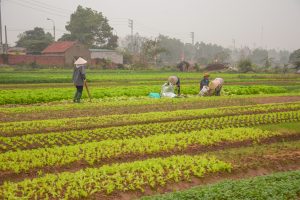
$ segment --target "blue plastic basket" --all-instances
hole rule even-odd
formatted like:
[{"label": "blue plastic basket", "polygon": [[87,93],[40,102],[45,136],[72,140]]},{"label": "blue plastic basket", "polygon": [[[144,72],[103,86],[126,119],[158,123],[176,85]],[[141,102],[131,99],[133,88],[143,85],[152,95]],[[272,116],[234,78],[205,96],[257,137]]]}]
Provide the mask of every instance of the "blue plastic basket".
[{"label": "blue plastic basket", "polygon": [[160,94],[158,93],[149,93],[149,97],[152,98],[160,98]]}]

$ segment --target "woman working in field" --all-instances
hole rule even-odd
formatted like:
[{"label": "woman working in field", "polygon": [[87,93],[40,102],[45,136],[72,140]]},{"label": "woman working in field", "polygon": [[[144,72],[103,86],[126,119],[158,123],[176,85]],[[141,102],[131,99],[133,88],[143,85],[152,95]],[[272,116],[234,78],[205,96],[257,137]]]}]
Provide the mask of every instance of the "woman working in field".
[{"label": "woman working in field", "polygon": [[82,95],[84,83],[85,83],[86,79],[85,64],[86,66],[87,61],[80,57],[74,62],[75,66],[73,72],[73,82],[76,88],[76,92],[74,96],[73,101],[75,103],[80,103],[80,100]]}]

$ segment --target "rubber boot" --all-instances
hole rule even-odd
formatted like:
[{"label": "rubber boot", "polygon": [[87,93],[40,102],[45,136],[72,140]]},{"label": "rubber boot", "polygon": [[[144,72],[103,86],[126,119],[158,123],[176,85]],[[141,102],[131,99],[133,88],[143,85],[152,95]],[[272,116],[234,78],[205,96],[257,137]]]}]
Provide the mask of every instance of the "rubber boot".
[{"label": "rubber boot", "polygon": [[75,102],[80,103],[81,95],[82,97],[82,92],[78,91],[77,100],[77,101]]},{"label": "rubber boot", "polygon": [[74,103],[78,102],[77,101],[78,91],[76,90],[73,100]]}]

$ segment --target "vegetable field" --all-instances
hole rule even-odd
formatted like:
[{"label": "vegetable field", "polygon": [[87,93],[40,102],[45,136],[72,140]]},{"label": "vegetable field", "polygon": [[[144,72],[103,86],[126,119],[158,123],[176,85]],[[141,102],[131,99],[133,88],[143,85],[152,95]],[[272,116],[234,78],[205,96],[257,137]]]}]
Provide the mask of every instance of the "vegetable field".
[{"label": "vegetable field", "polygon": [[193,72],[175,73],[180,77],[183,97],[154,99],[147,96],[151,92],[160,92],[160,87],[173,72],[154,71],[150,72],[118,71],[88,71],[87,76],[92,98],[89,103],[85,89],[82,103],[72,103],[75,87],[71,84],[71,70],[38,70],[34,71],[0,71],[0,199],[156,199],[299,199],[300,195],[300,75],[292,74],[279,75],[275,74],[211,74],[211,78],[222,77],[225,81],[220,97],[198,97],[201,74]]}]

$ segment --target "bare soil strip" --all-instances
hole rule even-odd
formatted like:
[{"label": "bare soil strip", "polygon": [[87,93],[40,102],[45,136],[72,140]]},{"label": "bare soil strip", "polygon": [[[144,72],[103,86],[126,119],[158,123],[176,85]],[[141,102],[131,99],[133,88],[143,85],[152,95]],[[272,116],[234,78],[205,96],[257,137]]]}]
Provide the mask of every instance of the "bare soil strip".
[{"label": "bare soil strip", "polygon": [[[24,173],[17,174],[13,172],[9,171],[4,171],[0,172],[0,184],[3,184],[4,181],[14,181],[12,182],[20,181],[26,178],[34,178],[38,176],[38,173],[58,173],[66,171],[73,172],[77,171],[81,169],[93,167],[99,167],[106,164],[129,162],[139,160],[143,160],[151,158],[160,157],[167,157],[173,155],[181,155],[185,154],[192,155],[197,155],[203,153],[211,152],[229,149],[233,148],[237,148],[248,147],[254,145],[254,141],[248,140],[247,141],[237,142],[224,142],[217,144],[209,146],[196,145],[190,146],[183,150],[176,149],[166,152],[161,152],[157,153],[140,155],[141,154],[128,154],[119,156],[114,158],[100,160],[102,161],[91,166],[87,162],[83,161],[76,162],[63,166],[51,167],[37,168]],[[285,141],[296,141],[300,140],[300,134],[288,134],[273,137],[261,140],[258,144],[270,144]],[[298,157],[294,157],[300,161],[300,153]],[[243,160],[239,165],[244,162]],[[234,163],[234,160],[230,161]],[[278,156],[276,154],[274,157]]]}]

